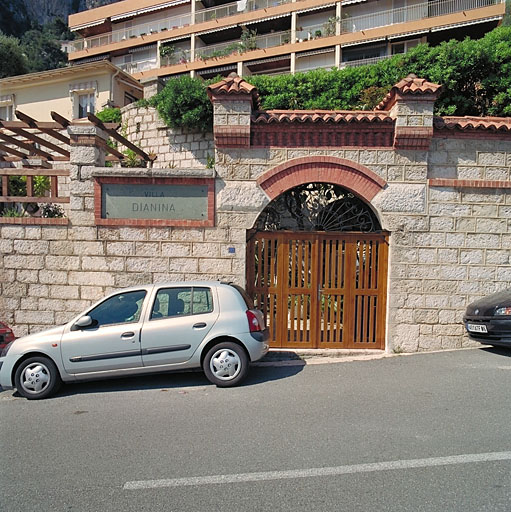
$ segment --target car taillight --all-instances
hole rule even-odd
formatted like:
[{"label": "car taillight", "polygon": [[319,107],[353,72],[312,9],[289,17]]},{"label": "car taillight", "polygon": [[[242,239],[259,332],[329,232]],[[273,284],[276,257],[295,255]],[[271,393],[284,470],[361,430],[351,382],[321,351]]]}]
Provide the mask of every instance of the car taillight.
[{"label": "car taillight", "polygon": [[249,325],[249,328],[250,332],[254,332],[261,331],[261,326],[258,319],[256,315],[253,311],[247,309],[246,313]]}]

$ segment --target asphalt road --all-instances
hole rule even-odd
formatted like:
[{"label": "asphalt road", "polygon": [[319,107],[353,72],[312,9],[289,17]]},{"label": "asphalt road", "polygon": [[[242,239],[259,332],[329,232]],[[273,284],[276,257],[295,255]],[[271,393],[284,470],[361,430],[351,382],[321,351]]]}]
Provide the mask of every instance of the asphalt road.
[{"label": "asphalt road", "polygon": [[484,349],[395,357],[377,360],[289,367],[254,367],[244,387],[220,390],[210,385],[200,373],[174,374],[66,386],[57,397],[43,401],[27,401],[8,391],[0,393],[1,460],[0,469],[0,510],[5,511],[343,511],[511,511],[511,350]]}]

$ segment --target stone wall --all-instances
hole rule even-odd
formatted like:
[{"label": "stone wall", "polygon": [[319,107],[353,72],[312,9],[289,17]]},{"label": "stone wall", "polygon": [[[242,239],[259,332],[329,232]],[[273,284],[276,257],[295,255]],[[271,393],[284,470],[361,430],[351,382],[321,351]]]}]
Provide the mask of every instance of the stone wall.
[{"label": "stone wall", "polygon": [[[390,236],[387,331],[387,350],[412,351],[469,346],[461,321],[466,304],[479,297],[511,285],[511,139],[487,131],[471,136],[433,128],[430,105],[421,105],[416,98],[405,107],[395,108],[396,125],[409,128],[415,123],[414,108],[420,117],[419,128],[428,128],[414,149],[413,131],[405,133],[409,149],[361,147],[338,148],[318,147],[229,147],[236,143],[246,144],[246,119],[240,117],[235,128],[244,130],[243,137],[219,123],[221,144],[213,145],[213,134],[187,133],[166,128],[153,109],[125,107],[126,134],[144,150],[158,155],[152,169],[121,169],[104,167],[104,155],[96,141],[106,136],[93,127],[69,127],[73,141],[69,189],[71,197],[68,226],[0,226],[1,271],[0,318],[13,326],[17,336],[69,320],[74,315],[112,289],[142,283],[168,280],[223,279],[245,284],[246,266],[246,234],[271,199],[258,182],[282,164],[328,157],[372,173],[385,184],[374,197],[366,198]],[[159,227],[97,226],[95,220],[94,177],[102,176],[207,177],[215,180],[215,227]],[[341,164],[332,174],[339,184],[346,183],[347,175]],[[238,110],[235,97],[231,110],[223,101],[216,117]],[[309,182],[317,179],[318,171],[313,169],[305,174]],[[208,158],[214,154],[214,169],[208,168]],[[284,185],[292,188],[292,172]]]},{"label": "stone wall", "polygon": [[195,132],[184,129],[170,128],[165,125],[154,108],[150,107],[139,108],[132,104],[122,108],[123,126],[126,137],[147,153],[152,153],[158,156],[154,163],[154,168],[174,169],[172,168],[201,169],[213,166],[215,149],[212,133]]}]

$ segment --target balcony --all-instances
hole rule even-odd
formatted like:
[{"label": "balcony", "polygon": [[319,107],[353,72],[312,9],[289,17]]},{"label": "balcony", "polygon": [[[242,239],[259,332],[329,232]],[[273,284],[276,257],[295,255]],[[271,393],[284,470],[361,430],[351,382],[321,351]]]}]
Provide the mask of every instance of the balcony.
[{"label": "balcony", "polygon": [[140,61],[136,61],[128,63],[118,64],[117,67],[129,74],[132,74],[149,70],[157,68],[157,60],[153,58],[153,59],[144,60]]},{"label": "balcony", "polygon": [[340,21],[340,34],[359,32],[364,30],[402,23],[451,14],[486,7],[503,3],[503,0],[436,0],[438,1],[427,2],[406,7],[377,12],[370,14],[351,17],[348,17]]},{"label": "balcony", "polygon": [[289,0],[247,0],[245,9],[240,9],[237,2],[232,3],[197,11],[195,15],[195,22],[200,23],[232,16],[267,8],[274,7],[292,2]]},{"label": "balcony", "polygon": [[155,33],[168,31],[174,29],[184,27],[190,25],[191,21],[191,14],[183,14],[183,15],[167,18],[149,23],[135,26],[127,29],[116,30],[106,34],[81,39],[70,42],[70,52],[74,52],[107,45]]},{"label": "balcony", "polygon": [[205,60],[213,58],[224,57],[237,53],[241,54],[251,50],[270,48],[289,43],[291,35],[291,31],[282,31],[254,37],[254,38],[247,42],[236,40],[214,45],[198,48],[195,51],[195,60]]}]

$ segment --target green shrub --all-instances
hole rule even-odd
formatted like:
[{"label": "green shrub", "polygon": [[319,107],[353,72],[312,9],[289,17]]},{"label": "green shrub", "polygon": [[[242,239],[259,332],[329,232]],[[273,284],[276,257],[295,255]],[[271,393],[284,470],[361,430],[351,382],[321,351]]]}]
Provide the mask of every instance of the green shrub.
[{"label": "green shrub", "polygon": [[122,123],[122,117],[120,108],[107,107],[99,112],[95,114],[103,123],[113,122],[111,123]]},{"label": "green shrub", "polygon": [[179,128],[197,129],[203,131],[212,131],[213,108],[206,92],[206,83],[188,76],[181,76],[181,77],[170,79],[162,91],[156,95],[151,103],[155,105],[161,117],[170,127]]},{"label": "green shrub", "polygon": [[[394,84],[411,73],[443,86],[441,94],[435,105],[436,115],[511,116],[511,27],[502,26],[488,33],[480,40],[465,39],[461,41],[451,40],[432,47],[427,44],[421,44],[406,54],[397,55],[372,65],[329,70],[318,69],[309,72],[274,76],[260,75],[246,77],[247,81],[258,88],[263,109],[341,110],[372,109],[379,103]],[[206,94],[206,85],[222,79],[218,77],[207,82],[184,76],[169,81],[163,91],[149,101],[158,111],[168,126],[207,131],[212,129],[212,106]],[[331,23],[338,22],[334,17]]]}]

